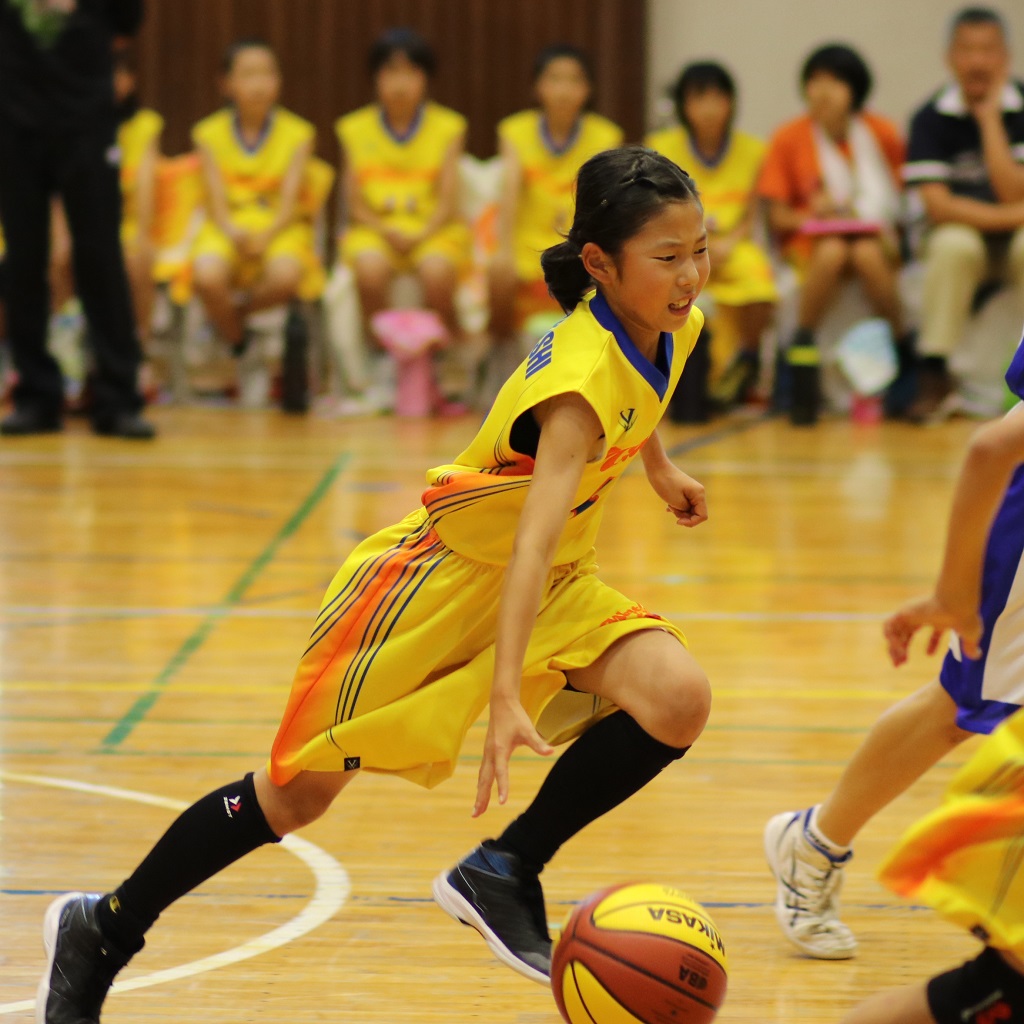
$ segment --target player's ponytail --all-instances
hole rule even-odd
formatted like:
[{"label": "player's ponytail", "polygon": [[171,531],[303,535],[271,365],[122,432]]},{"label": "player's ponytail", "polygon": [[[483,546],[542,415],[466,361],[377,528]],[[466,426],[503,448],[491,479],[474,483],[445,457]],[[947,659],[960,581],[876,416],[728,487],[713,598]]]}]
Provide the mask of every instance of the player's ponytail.
[{"label": "player's ponytail", "polygon": [[564,241],[545,250],[540,259],[549,292],[566,312],[572,311],[593,283],[582,261],[582,248],[592,241],[614,260],[626,242],[669,202],[701,202],[693,179],[670,160],[649,149],[633,146],[601,152],[585,162],[577,176],[574,222]]},{"label": "player's ponytail", "polygon": [[566,312],[571,312],[591,285],[591,278],[584,265],[581,253],[581,246],[572,241],[570,238],[547,249],[541,254],[541,263],[545,280],[550,294]]}]

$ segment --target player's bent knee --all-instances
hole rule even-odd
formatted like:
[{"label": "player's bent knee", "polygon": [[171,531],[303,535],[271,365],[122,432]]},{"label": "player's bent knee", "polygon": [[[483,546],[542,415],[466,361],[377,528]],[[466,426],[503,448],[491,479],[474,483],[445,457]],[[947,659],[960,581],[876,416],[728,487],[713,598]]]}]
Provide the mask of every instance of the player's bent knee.
[{"label": "player's bent knee", "polygon": [[669,746],[677,748],[689,747],[699,738],[707,722],[711,707],[711,687],[706,675],[697,666],[689,666],[678,678],[664,688],[663,695],[659,701],[654,721],[648,730],[655,738]]},{"label": "player's bent knee", "polygon": [[228,291],[230,282],[230,272],[226,264],[219,260],[213,259],[200,259],[193,264],[193,286],[200,296],[221,290]]}]

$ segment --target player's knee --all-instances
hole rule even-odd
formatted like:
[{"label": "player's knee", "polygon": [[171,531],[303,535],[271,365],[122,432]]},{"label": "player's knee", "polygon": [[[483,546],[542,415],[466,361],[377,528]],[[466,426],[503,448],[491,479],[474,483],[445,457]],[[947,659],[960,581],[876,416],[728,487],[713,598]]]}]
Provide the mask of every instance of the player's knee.
[{"label": "player's knee", "polygon": [[315,787],[288,786],[277,789],[270,802],[271,806],[264,809],[268,822],[275,833],[282,836],[298,830],[319,819],[328,809],[333,801],[335,793]]},{"label": "player's knee", "polygon": [[200,296],[205,296],[229,289],[230,275],[227,266],[218,260],[198,260],[193,266],[193,286]]},{"label": "player's knee", "polygon": [[711,688],[707,676],[696,665],[687,665],[676,677],[666,681],[663,699],[659,701],[658,717],[650,733],[663,743],[676,748],[683,748],[692,745],[700,736],[707,722],[711,707]]},{"label": "player's knee", "polygon": [[302,269],[296,262],[290,259],[282,259],[275,261],[268,266],[267,271],[268,279],[275,289],[295,295],[298,290],[302,275]]}]

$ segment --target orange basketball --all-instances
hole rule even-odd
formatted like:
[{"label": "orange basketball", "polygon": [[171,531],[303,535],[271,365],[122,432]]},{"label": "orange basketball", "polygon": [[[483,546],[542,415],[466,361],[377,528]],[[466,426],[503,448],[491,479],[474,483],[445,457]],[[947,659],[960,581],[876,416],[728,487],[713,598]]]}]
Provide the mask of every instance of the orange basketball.
[{"label": "orange basketball", "polygon": [[720,933],[704,908],[683,891],[670,886],[644,883],[618,885],[591,895],[570,913],[552,956],[551,982],[556,1002],[565,1021],[572,1024],[708,1024],[714,1019],[726,995],[727,959]]}]

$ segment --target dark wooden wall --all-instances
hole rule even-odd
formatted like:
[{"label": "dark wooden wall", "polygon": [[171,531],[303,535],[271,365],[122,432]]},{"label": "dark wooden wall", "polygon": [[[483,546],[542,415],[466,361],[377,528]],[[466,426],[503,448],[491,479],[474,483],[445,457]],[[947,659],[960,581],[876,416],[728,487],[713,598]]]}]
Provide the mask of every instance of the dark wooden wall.
[{"label": "dark wooden wall", "polygon": [[621,124],[632,141],[643,133],[645,74],[645,0],[148,0],[147,18],[138,42],[140,91],[143,102],[161,112],[168,121],[162,147],[169,155],[189,149],[189,126],[219,105],[217,80],[222,53],[231,39],[254,35],[267,38],[280,53],[284,74],[283,104],[317,124],[319,154],[335,163],[337,152],[332,125],[338,116],[372,99],[365,58],[371,41],[384,29],[404,25],[418,29],[438,53],[438,71],[432,86],[433,98],[463,113],[469,120],[468,150],[481,158],[493,154],[495,124],[504,115],[531,104],[531,66],[538,49],[553,42],[569,42],[587,49],[593,59],[596,77],[593,108]]}]

